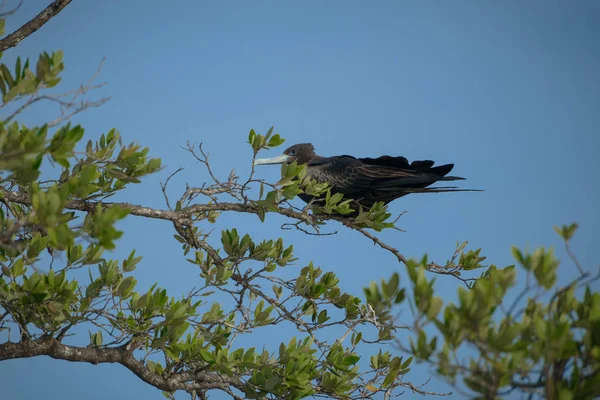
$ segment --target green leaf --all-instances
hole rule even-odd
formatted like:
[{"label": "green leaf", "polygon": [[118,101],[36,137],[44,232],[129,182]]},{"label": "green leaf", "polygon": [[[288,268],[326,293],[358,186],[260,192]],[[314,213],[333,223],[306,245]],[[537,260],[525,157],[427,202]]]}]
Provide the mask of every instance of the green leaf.
[{"label": "green leaf", "polygon": [[255,133],[254,129],[251,129],[249,133],[248,139],[248,143],[252,146],[254,146],[254,141],[256,137],[256,131]]},{"label": "green leaf", "polygon": [[356,364],[360,359],[360,357],[355,355],[351,355],[346,357],[343,359],[342,365],[346,366],[350,366]]},{"label": "green leaf", "polygon": [[384,380],[381,387],[386,388],[392,385],[396,379],[398,375],[398,372],[396,371],[390,371]]},{"label": "green leaf", "polygon": [[271,147],[277,147],[284,143],[285,141],[285,139],[281,138],[279,134],[275,134],[268,142],[268,146]]},{"label": "green leaf", "polygon": [[102,331],[98,331],[97,333],[92,335],[91,339],[91,343],[95,346],[98,347],[102,346],[103,342],[103,340]]},{"label": "green leaf", "polygon": [[147,165],[147,172],[150,173],[157,171],[161,166],[161,159],[159,158],[151,158]]},{"label": "green leaf", "polygon": [[18,82],[21,78],[21,58],[19,57],[17,57],[15,68],[15,78]]},{"label": "green leaf", "polygon": [[205,361],[212,364],[213,363],[215,362],[214,354],[205,349],[200,349],[199,353],[204,360]]},{"label": "green leaf", "polygon": [[127,259],[123,261],[122,266],[124,272],[129,272],[133,271],[136,267],[136,266],[143,258],[142,256],[136,257],[135,256],[135,250],[133,250]]},{"label": "green leaf", "polygon": [[15,81],[12,76],[11,72],[5,64],[1,64],[0,67],[0,73],[2,73],[2,76],[4,80],[7,84],[9,88],[13,88],[15,85]]},{"label": "green leaf", "polygon": [[578,224],[577,223],[573,223],[568,226],[564,225],[560,228],[555,226],[554,229],[565,241],[569,241],[572,237],[575,232],[578,228]]},{"label": "green leaf", "polygon": [[137,283],[137,280],[133,277],[129,276],[129,277],[124,278],[117,287],[116,294],[123,299],[125,299],[129,297],[132,293]]},{"label": "green leaf", "polygon": [[267,132],[265,136],[265,140],[268,140],[272,134],[274,129],[274,128],[272,125]]},{"label": "green leaf", "polygon": [[431,299],[431,303],[427,313],[428,318],[432,319],[436,318],[443,304],[443,303],[442,299],[436,296]]},{"label": "green leaf", "polygon": [[265,220],[265,218],[266,212],[264,207],[258,206],[257,209],[257,214],[261,222],[264,222]]},{"label": "green leaf", "polygon": [[53,55],[52,60],[54,65],[57,65],[61,63],[63,59],[63,51],[61,50],[59,50],[53,53]]},{"label": "green leaf", "polygon": [[369,391],[374,393],[378,391],[378,389],[372,385],[370,384],[368,384],[364,387],[369,390]]}]

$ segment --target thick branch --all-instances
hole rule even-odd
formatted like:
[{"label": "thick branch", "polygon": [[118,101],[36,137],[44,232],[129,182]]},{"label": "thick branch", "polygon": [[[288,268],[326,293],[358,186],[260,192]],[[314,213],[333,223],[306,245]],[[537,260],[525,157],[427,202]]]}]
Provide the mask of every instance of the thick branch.
[{"label": "thick branch", "polygon": [[[129,211],[133,215],[156,219],[167,220],[178,224],[189,225],[192,214],[214,211],[229,211],[255,214],[259,215],[258,209],[254,204],[232,203],[202,204],[195,204],[177,211],[161,210],[128,203],[102,202],[97,202],[78,200],[74,200],[67,203],[65,208],[71,210],[90,212],[94,211],[99,203],[105,206],[118,206]],[[28,206],[31,206],[31,201],[27,195],[23,193],[15,192],[0,188],[0,195],[8,201]],[[307,214],[284,208],[280,208],[276,212],[282,215],[309,223],[311,225],[317,222],[317,218]],[[319,216],[318,220],[342,220],[345,218],[332,215]]]},{"label": "thick branch", "polygon": [[57,0],[53,2],[35,17],[26,23],[14,32],[1,40],[0,41],[0,52],[3,52],[8,49],[16,46],[21,41],[36,31],[52,18],[55,16],[71,2],[71,0]]},{"label": "thick branch", "polygon": [[156,374],[147,368],[142,361],[133,358],[133,349],[130,344],[114,348],[104,348],[78,347],[66,345],[53,338],[43,338],[38,340],[29,340],[16,343],[5,343],[0,345],[0,361],[9,359],[26,358],[41,356],[49,356],[55,359],[77,362],[85,362],[94,364],[105,363],[117,363],[124,366],[145,382],[161,390],[171,392],[182,390],[188,391],[217,389],[226,390],[232,387],[243,390],[245,383],[234,377],[223,376],[215,373],[202,372],[194,373],[188,371],[175,374],[166,377]]}]

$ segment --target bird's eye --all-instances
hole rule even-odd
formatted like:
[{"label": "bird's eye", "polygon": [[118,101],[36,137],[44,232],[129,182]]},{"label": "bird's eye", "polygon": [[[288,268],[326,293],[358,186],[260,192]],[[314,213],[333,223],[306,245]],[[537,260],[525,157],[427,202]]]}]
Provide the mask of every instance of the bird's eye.
[{"label": "bird's eye", "polygon": [[294,155],[298,152],[294,149],[292,149],[291,151],[290,149],[290,154],[293,155]]}]

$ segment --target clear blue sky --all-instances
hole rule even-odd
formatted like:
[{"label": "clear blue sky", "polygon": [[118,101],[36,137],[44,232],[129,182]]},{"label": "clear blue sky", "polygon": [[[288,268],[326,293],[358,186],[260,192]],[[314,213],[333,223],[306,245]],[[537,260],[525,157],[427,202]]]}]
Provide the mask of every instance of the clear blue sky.
[{"label": "clear blue sky", "polygon": [[[160,2],[75,1],[43,28],[4,55],[3,61],[12,63],[16,55],[35,57],[42,51],[64,49],[66,67],[62,89],[69,90],[91,77],[102,57],[107,56],[101,78],[110,84],[100,93],[114,97],[108,104],[77,117],[92,139],[116,126],[126,139],[149,146],[153,155],[161,157],[167,168],[130,191],[125,200],[164,208],[159,182],[181,165],[187,169],[172,182],[172,195],[180,194],[186,184],[199,185],[207,179],[204,169],[180,148],[187,140],[205,143],[216,171],[225,176],[233,167],[242,177],[249,172],[250,152],[246,141],[249,128],[265,132],[272,124],[288,143],[312,142],[321,155],[351,154],[358,156],[399,155],[456,164],[454,173],[468,178],[464,186],[483,188],[486,192],[407,196],[389,207],[395,213],[409,210],[399,224],[407,233],[391,231],[380,236],[410,258],[426,253],[441,263],[450,256],[457,241],[468,240],[499,266],[511,264],[510,247],[556,246],[561,259],[565,255],[552,226],[575,221],[581,224],[572,246],[587,268],[596,268],[600,233],[598,180],[600,140],[600,3],[594,0],[570,2],[522,1],[414,1],[354,1]],[[2,398],[161,399],[161,393],[139,381],[127,369],[112,365],[93,366],[42,359],[0,362]],[[354,231],[320,239],[277,229],[282,221],[274,217],[261,226],[255,217],[224,216],[219,227],[233,227],[263,237],[281,236],[294,243],[303,264],[311,261],[340,275],[344,289],[357,292],[370,281],[385,278],[398,269],[406,279],[402,265]],[[179,252],[168,223],[130,218],[122,226],[127,230],[116,255],[121,257],[134,248],[146,259],[136,272],[142,289],[157,281],[177,296],[193,286],[198,274]],[[6,23],[9,32],[39,12],[50,1],[29,1]],[[447,389],[425,365],[407,377],[418,385],[433,375],[428,391]],[[438,282],[439,295],[453,300],[458,283],[448,278]],[[44,121],[57,112],[40,106],[27,116],[29,122]],[[275,181],[280,169],[264,167],[259,174]],[[566,262],[559,273],[563,281],[573,276],[572,266]]]}]

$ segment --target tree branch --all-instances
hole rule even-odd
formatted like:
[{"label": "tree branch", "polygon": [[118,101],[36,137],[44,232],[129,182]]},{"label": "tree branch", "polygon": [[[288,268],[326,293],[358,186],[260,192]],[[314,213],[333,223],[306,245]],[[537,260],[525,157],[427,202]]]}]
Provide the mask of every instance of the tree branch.
[{"label": "tree branch", "polygon": [[1,40],[0,41],[0,52],[4,52],[6,50],[15,46],[24,39],[36,31],[66,7],[72,0],[57,0],[53,2],[35,17],[26,23],[14,32]]},{"label": "tree branch", "polygon": [[[72,200],[66,204],[65,208],[71,210],[87,212],[91,212],[95,210],[98,204],[109,207],[112,206],[118,206],[129,211],[133,215],[156,219],[167,220],[176,223],[186,225],[190,224],[192,215],[205,212],[216,211],[229,211],[255,214],[259,215],[258,207],[252,204],[232,203],[202,204],[197,204],[183,208],[179,211],[160,210],[128,203],[108,202],[98,202],[78,200]],[[311,215],[284,208],[280,208],[276,212],[287,217],[303,221],[312,225],[319,221],[328,220],[334,220],[343,221],[344,217],[332,215],[326,215],[316,217]],[[27,206],[31,206],[31,201],[26,194],[17,192],[10,191],[0,187],[0,193],[5,200]]]},{"label": "tree branch", "polygon": [[[19,0],[19,2],[17,6],[16,6],[12,9],[8,11],[2,12],[0,14],[0,18],[4,18],[15,13],[18,9],[22,6],[23,0]],[[6,0],[3,0],[1,6],[0,4],[0,9],[1,11],[4,7],[6,2]]]},{"label": "tree branch", "polygon": [[[106,207],[116,206],[129,211],[131,215],[170,221],[177,227],[191,226],[197,220],[196,215],[209,212],[236,212],[260,215],[258,207],[251,203],[233,203],[229,202],[205,204],[194,204],[177,211],[156,209],[128,203],[76,200],[72,200],[65,205],[65,209],[87,212],[93,212],[99,203]],[[340,215],[324,214],[315,215],[296,211],[289,208],[279,208],[273,212],[288,217],[315,227],[322,221],[334,220],[342,223],[346,226],[359,232],[370,239],[377,245],[393,254],[401,263],[406,264],[408,260],[395,248],[388,245],[375,236],[364,229],[355,225],[349,218]],[[10,202],[31,206],[31,201],[26,194],[7,190],[0,187],[0,196]],[[444,271],[440,268],[436,269],[429,266],[428,270],[435,273],[453,275],[467,284],[470,279],[461,278],[457,274]]]},{"label": "tree branch", "polygon": [[135,346],[130,343],[119,347],[108,348],[79,347],[66,345],[51,337],[47,337],[37,340],[28,340],[17,343],[5,343],[0,345],[0,361],[10,359],[27,358],[45,355],[57,359],[75,362],[85,362],[93,364],[108,363],[117,363],[124,366],[145,382],[163,391],[172,392],[178,390],[190,391],[195,390],[208,390],[213,389],[226,390],[231,387],[243,390],[245,384],[237,378],[203,371],[195,373],[188,371],[181,372],[165,377],[157,374],[148,369],[143,362],[133,357],[133,351]]},{"label": "tree branch", "polygon": [[354,227],[351,225],[347,225],[350,227],[358,231],[370,239],[376,244],[382,248],[394,254],[401,263],[406,264],[407,262],[406,258],[396,249],[384,243],[378,238],[365,230],[361,228]]}]

